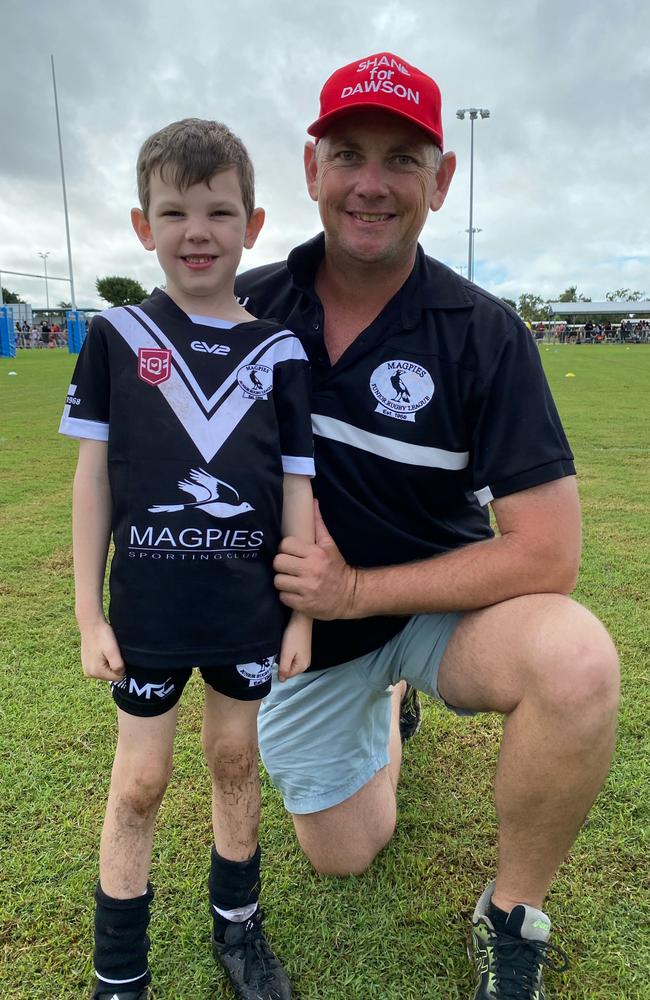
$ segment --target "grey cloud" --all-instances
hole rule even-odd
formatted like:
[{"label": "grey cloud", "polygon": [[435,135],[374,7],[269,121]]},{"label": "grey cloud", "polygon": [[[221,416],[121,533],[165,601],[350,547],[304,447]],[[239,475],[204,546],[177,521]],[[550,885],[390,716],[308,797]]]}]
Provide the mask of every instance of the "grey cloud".
[{"label": "grey cloud", "polygon": [[[333,0],[320,6],[256,0],[227,4],[152,2],[60,0],[56,3],[6,0],[3,9],[0,193],[3,223],[0,233],[0,265],[15,270],[41,270],[37,249],[50,249],[52,273],[67,270],[49,56],[55,54],[68,182],[75,276],[80,303],[95,304],[94,276],[116,271],[136,276],[147,288],[161,276],[154,258],[144,253],[130,230],[128,212],[135,199],[134,162],[143,137],[170,120],[190,115],[221,118],[240,134],[251,150],[256,167],[259,202],[267,208],[268,220],[257,247],[244,257],[244,267],[278,258],[318,228],[318,214],[304,187],[301,158],[306,126],[317,114],[319,89],[329,73],[344,63],[387,48],[433,73],[444,92],[446,146],[457,151],[459,167],[444,208],[428,222],[422,237],[425,248],[455,266],[464,264],[467,244],[469,126],[455,119],[455,108],[475,104],[491,108],[492,118],[477,125],[475,164],[478,280],[512,295],[525,289],[553,295],[572,280],[594,297],[621,284],[650,289],[647,258],[639,256],[648,244],[646,164],[650,161],[646,106],[650,75],[650,56],[638,40],[649,37],[650,15],[642,2],[572,4],[555,0],[524,0],[515,6],[464,0],[449,4]],[[43,284],[26,278],[19,290],[38,305],[44,302]]]}]

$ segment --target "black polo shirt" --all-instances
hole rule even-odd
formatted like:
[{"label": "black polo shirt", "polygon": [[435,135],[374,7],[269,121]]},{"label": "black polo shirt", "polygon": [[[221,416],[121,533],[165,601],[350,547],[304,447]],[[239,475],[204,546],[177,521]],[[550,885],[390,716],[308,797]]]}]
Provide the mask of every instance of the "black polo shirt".
[{"label": "black polo shirt", "polygon": [[[236,279],[236,292],[252,314],[280,321],[300,337],[312,366],[312,418],[316,465],[315,490],[325,522],[347,562],[358,567],[393,565],[424,559],[491,536],[487,507],[488,501],[575,473],[573,458],[548,387],[534,341],[513,309],[418,250],[412,274],[374,322],[358,336],[334,365],[330,365],[323,341],[323,308],[314,291],[314,278],[324,252],[324,235],[292,250],[287,261],[247,271]],[[405,620],[395,617],[316,623],[311,669],[338,664],[379,647],[402,627]]]}]

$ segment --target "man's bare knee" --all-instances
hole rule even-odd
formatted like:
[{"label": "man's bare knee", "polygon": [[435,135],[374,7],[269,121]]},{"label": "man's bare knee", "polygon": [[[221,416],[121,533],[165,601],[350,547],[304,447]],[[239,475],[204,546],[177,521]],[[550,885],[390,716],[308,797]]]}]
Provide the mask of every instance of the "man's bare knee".
[{"label": "man's bare knee", "polygon": [[351,835],[340,836],[332,835],[329,822],[320,824],[316,818],[322,814],[310,814],[306,816],[293,816],[294,825],[298,841],[303,852],[316,872],[322,875],[343,877],[363,874],[390,841],[395,831],[396,819],[394,813],[375,826],[372,831],[361,828]]},{"label": "man's bare knee", "polygon": [[552,654],[541,663],[534,681],[534,688],[542,700],[557,711],[580,717],[587,723],[592,716],[606,716],[616,712],[618,703],[620,682],[618,657],[612,641],[603,626],[584,609],[579,608],[573,629],[567,629],[563,641],[553,641]]}]

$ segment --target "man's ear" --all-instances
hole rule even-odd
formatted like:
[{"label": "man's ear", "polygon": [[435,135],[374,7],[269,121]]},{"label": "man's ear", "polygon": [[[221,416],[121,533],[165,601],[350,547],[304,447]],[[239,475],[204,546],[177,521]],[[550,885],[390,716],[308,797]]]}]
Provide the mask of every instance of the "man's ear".
[{"label": "man's ear", "polygon": [[248,221],[246,227],[243,247],[250,250],[254,245],[264,224],[265,218],[265,210],[259,207],[254,209]]},{"label": "man's ear", "polygon": [[304,166],[308,192],[313,201],[318,201],[318,186],[317,182],[318,166],[315,143],[311,141],[306,141],[304,149]]},{"label": "man's ear", "polygon": [[131,220],[133,228],[144,248],[150,251],[155,250],[155,243],[150,225],[141,208],[133,208],[131,211]]},{"label": "man's ear", "polygon": [[444,154],[436,173],[436,187],[433,193],[430,207],[432,211],[436,211],[440,209],[444,202],[456,168],[456,156],[454,152],[449,152]]}]

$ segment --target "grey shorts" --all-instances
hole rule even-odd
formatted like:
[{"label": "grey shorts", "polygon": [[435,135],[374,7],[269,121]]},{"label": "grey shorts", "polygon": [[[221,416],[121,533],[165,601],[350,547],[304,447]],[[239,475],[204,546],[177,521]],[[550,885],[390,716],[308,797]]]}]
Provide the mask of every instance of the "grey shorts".
[{"label": "grey shorts", "polygon": [[[439,665],[449,640],[461,616],[456,613],[413,616],[402,631],[377,651],[332,668],[301,674],[279,684],[276,674],[269,696],[263,701],[258,719],[259,742],[262,759],[271,779],[282,794],[287,810],[296,814],[317,812],[340,803],[363,787],[377,771],[387,765],[392,686],[404,679],[421,691],[441,701],[437,685]],[[462,715],[473,713],[452,709]]]}]

